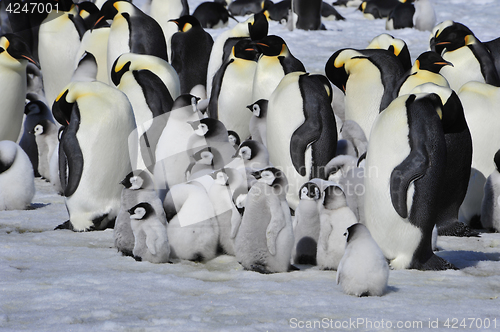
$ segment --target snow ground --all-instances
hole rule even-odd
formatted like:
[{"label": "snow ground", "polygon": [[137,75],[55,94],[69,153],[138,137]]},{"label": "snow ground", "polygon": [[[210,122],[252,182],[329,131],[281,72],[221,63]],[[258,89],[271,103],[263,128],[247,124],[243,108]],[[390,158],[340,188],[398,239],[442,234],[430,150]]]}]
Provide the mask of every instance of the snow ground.
[{"label": "snow ground", "polygon": [[[480,238],[464,238],[442,237],[438,239],[439,255],[459,267],[460,271],[427,272],[408,270],[390,272],[388,293],[381,297],[357,298],[343,294],[341,288],[335,284],[335,272],[309,268],[294,272],[265,275],[243,270],[234,257],[221,256],[205,264],[188,262],[157,265],[120,256],[113,246],[113,231],[75,233],[68,231],[53,231],[54,227],[68,218],[62,197],[56,195],[50,184],[37,179],[37,193],[33,201],[34,210],[0,212],[0,331],[277,331],[300,330],[359,330],[363,331],[418,330],[447,330],[453,326],[476,331],[480,325],[491,330],[500,330],[500,234],[483,233]],[[385,31],[385,20],[367,21],[353,8],[338,8],[346,18],[345,22],[325,21],[328,31],[289,31],[275,22],[270,24],[270,34],[278,34],[286,40],[292,53],[304,63],[309,72],[323,73],[326,61],[337,49],[347,47],[364,48],[372,38]],[[498,21],[500,0],[433,0],[439,20],[452,19],[468,25],[480,40],[487,41],[499,36]],[[407,41],[413,59],[428,48],[429,33],[404,28],[390,33]],[[190,1],[191,13],[201,0]],[[222,30],[209,30],[216,37]]]}]

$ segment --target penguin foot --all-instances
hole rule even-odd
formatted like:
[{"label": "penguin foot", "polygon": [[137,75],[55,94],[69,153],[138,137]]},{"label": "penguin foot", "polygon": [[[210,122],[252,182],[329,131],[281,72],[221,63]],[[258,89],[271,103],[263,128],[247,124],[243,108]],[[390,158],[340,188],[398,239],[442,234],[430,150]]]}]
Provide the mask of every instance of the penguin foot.
[{"label": "penguin foot", "polygon": [[256,262],[255,264],[250,265],[250,269],[247,270],[249,270],[263,274],[269,274],[273,273],[269,271],[264,264],[260,262]]},{"label": "penguin foot", "polygon": [[126,250],[119,250],[117,251],[121,252],[122,256],[126,256],[125,257],[129,256],[133,257],[133,255],[132,251]]},{"label": "penguin foot", "polygon": [[68,220],[54,228],[54,230],[66,229],[74,231],[73,225],[71,224],[70,220]]},{"label": "penguin foot", "polygon": [[92,219],[93,226],[90,227],[89,230],[103,230],[107,228],[114,228],[116,217],[112,219],[108,219],[109,214],[105,214],[103,215]]},{"label": "penguin foot", "polygon": [[446,236],[467,237],[480,237],[480,234],[465,224],[461,222],[457,221],[443,225],[439,227],[438,228],[438,235],[441,236]]},{"label": "penguin foot", "polygon": [[290,265],[287,271],[288,272],[297,271],[301,271],[299,270],[301,269],[291,264]]},{"label": "penguin foot", "polygon": [[419,262],[415,263],[411,268],[420,270],[435,271],[440,271],[452,269],[453,270],[459,270],[458,268],[444,259],[436,255],[432,255],[432,257],[424,263],[423,264]]},{"label": "penguin foot", "polygon": [[133,256],[133,258],[137,261],[142,261],[142,258],[139,256]]}]

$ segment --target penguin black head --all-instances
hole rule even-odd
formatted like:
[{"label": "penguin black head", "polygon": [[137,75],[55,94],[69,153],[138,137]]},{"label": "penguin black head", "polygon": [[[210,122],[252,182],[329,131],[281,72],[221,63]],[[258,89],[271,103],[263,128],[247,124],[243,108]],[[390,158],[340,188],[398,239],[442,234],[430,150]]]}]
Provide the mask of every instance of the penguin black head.
[{"label": "penguin black head", "polygon": [[208,147],[205,147],[193,154],[192,156],[195,161],[196,162],[200,162],[207,165],[213,165],[213,162],[214,156],[212,152],[212,148]]},{"label": "penguin black head", "polygon": [[34,59],[29,50],[28,46],[21,37],[11,33],[8,33],[3,35],[0,39],[0,54],[6,52],[13,58],[19,60],[23,59],[33,63],[40,69],[40,66]]},{"label": "penguin black head", "polygon": [[247,107],[254,115],[255,116],[259,118],[266,118],[267,114],[268,104],[268,100],[265,99],[261,99],[252,104],[247,106]]},{"label": "penguin black head", "polygon": [[252,140],[246,140],[241,144],[233,157],[241,157],[242,159],[249,160],[253,159],[261,150],[264,146],[262,144],[256,141]]},{"label": "penguin black head", "polygon": [[465,45],[465,41],[464,39],[466,35],[473,35],[472,31],[466,26],[460,23],[451,21],[444,21],[435,28],[434,36],[431,37],[430,42],[430,50],[442,55],[444,49],[451,51],[456,49]]},{"label": "penguin black head", "polygon": [[111,73],[112,82],[117,86],[120,84],[121,79],[124,74],[130,70],[131,62],[132,61],[124,61],[122,57],[124,55],[120,55],[115,61],[112,66]]},{"label": "penguin black head", "polygon": [[201,28],[201,25],[197,18],[191,15],[185,15],[181,17],[176,19],[169,20],[169,22],[171,22],[175,23],[178,27],[178,31],[181,32],[187,32],[193,28]]},{"label": "penguin black head", "polygon": [[88,1],[84,1],[76,4],[76,5],[78,9],[79,16],[83,19],[85,27],[87,30],[92,28],[95,24],[95,23],[100,16],[100,11],[98,7],[92,2]]},{"label": "penguin black head", "polygon": [[213,139],[217,141],[228,141],[228,137],[227,130],[222,122],[218,120],[211,118],[206,118],[196,121],[188,122],[195,131],[196,135],[203,136],[207,139]]},{"label": "penguin black head", "polygon": [[304,200],[313,200],[315,201],[319,199],[321,195],[320,191],[318,187],[315,183],[311,182],[306,182],[308,183],[303,184],[299,191],[299,199]]},{"label": "penguin black head", "polygon": [[441,69],[443,67],[447,65],[453,66],[453,64],[443,59],[442,56],[435,52],[428,51],[419,55],[415,62],[416,67],[420,69],[429,71],[434,73],[438,73]]},{"label": "penguin black head", "polygon": [[42,119],[35,125],[33,129],[29,131],[29,134],[32,134],[37,136],[40,135],[44,135],[48,134],[49,123],[51,123],[52,122],[46,119]]},{"label": "penguin black head", "polygon": [[228,131],[228,138],[230,143],[236,148],[240,145],[241,141],[239,136],[235,131],[229,130]]},{"label": "penguin black head", "polygon": [[346,233],[345,231],[344,236],[348,235],[347,236],[346,242],[348,243],[353,240],[354,240],[362,234],[365,233],[365,234],[369,234],[367,227],[360,223],[356,223],[354,224],[347,228]]},{"label": "penguin black head", "polygon": [[173,104],[172,109],[173,110],[188,106],[196,106],[200,98],[190,94],[183,94],[178,97],[175,100]]},{"label": "penguin black head", "polygon": [[66,89],[56,98],[52,106],[52,112],[55,120],[59,122],[61,125],[65,126],[69,125],[73,113],[74,108],[79,118],[79,111],[77,103],[73,102],[68,102],[66,99],[70,89]]},{"label": "penguin black head", "polygon": [[337,61],[337,59],[343,51],[347,49],[342,49],[337,51],[330,57],[325,66],[325,71],[326,75],[331,82],[336,86],[345,94],[346,84],[349,77],[345,69],[345,61]]},{"label": "penguin black head", "polygon": [[494,158],[494,162],[496,166],[497,171],[500,172],[500,150],[498,150],[495,155]]},{"label": "penguin black head", "polygon": [[140,170],[136,170],[127,174],[127,176],[120,182],[125,188],[134,190],[143,189],[153,189],[153,182],[150,175],[145,171]]},{"label": "penguin black head", "polygon": [[286,194],[286,189],[288,182],[284,173],[280,170],[274,167],[269,167],[250,173],[260,182],[266,183],[268,185],[280,189],[280,192]]},{"label": "penguin black head", "polygon": [[339,186],[335,185],[331,185],[326,188],[324,192],[324,196],[323,205],[326,209],[331,210],[333,210],[346,206],[346,199],[345,195],[343,191]]},{"label": "penguin black head", "polygon": [[34,100],[25,105],[24,115],[31,115],[44,114],[42,113],[48,114],[50,111],[47,106],[43,101],[39,100]]},{"label": "penguin black head", "polygon": [[127,211],[129,212],[131,220],[132,219],[138,220],[142,220],[146,219],[152,215],[154,215],[154,210],[150,203],[144,202],[143,202],[136,205]]},{"label": "penguin black head", "polygon": [[265,37],[268,33],[269,25],[268,20],[266,16],[263,12],[261,12],[253,15],[253,22],[248,22],[248,26],[250,37],[253,40],[259,40]]},{"label": "penguin black head", "polygon": [[130,1],[124,0],[108,0],[101,6],[99,17],[94,24],[94,28],[99,25],[101,21],[113,20],[116,15],[120,12],[126,12],[133,15],[137,9]]},{"label": "penguin black head", "polygon": [[253,44],[250,39],[243,39],[234,44],[232,52],[234,57],[251,61],[257,61],[259,55],[258,51]]},{"label": "penguin black head", "polygon": [[255,43],[259,51],[263,54],[267,56],[277,56],[281,55],[288,50],[287,46],[285,42],[281,37],[274,35],[269,35],[260,40]]}]

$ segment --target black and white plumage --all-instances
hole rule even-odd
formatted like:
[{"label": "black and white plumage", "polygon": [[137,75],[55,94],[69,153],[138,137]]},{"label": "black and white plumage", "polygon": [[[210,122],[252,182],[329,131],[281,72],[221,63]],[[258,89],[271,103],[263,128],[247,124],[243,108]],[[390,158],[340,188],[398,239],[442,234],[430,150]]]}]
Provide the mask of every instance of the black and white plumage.
[{"label": "black and white plumage", "polygon": [[259,99],[254,103],[246,107],[254,114],[249,121],[249,127],[251,139],[257,141],[261,143],[265,146],[267,146],[267,120],[268,100],[264,99]]},{"label": "black and white plumage", "polygon": [[338,267],[336,281],[342,288],[346,294],[357,296],[381,296],[386,292],[389,274],[389,267],[385,258],[382,252],[377,244],[371,236],[369,231],[363,224],[357,223],[348,228],[346,233],[347,237],[345,251]]},{"label": "black and white plumage", "polygon": [[481,222],[483,227],[488,229],[492,229],[496,231],[496,232],[500,232],[500,150],[495,154],[494,161],[496,168],[488,177],[485,184],[484,189],[484,195],[482,203],[481,218]]},{"label": "black and white plumage", "polygon": [[51,121],[44,119],[39,122],[33,129],[33,133],[35,136],[38,152],[38,171],[42,177],[48,181],[52,182],[57,179],[52,179],[50,172],[50,161],[54,152],[55,152],[58,147],[58,127]]}]

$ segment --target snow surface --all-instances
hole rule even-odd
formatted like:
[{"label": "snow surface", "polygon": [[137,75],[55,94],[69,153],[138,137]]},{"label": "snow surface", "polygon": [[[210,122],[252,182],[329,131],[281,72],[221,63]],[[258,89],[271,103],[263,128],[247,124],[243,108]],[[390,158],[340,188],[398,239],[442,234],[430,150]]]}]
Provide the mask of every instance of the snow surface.
[{"label": "snow surface", "polygon": [[[425,272],[413,270],[390,271],[388,292],[384,296],[359,298],[345,295],[335,281],[336,272],[303,267],[301,271],[264,275],[243,270],[234,257],[221,256],[204,264],[184,261],[176,264],[152,264],[121,256],[113,246],[113,231],[78,233],[68,231],[53,231],[54,227],[68,219],[63,198],[55,194],[50,184],[36,179],[37,193],[30,211],[0,211],[0,331],[264,331],[313,330],[314,325],[321,330],[448,330],[453,326],[474,330],[489,323],[489,330],[500,330],[500,234],[483,233],[480,238],[464,238],[442,237],[438,239],[439,255],[459,267],[460,271]],[[347,47],[364,48],[372,38],[385,31],[385,20],[368,21],[355,8],[337,8],[347,21],[324,21],[329,31],[289,31],[275,22],[270,23],[270,33],[282,36],[287,42],[292,53],[301,60],[309,72],[324,73],[325,62],[338,49]],[[439,21],[450,19],[466,24],[482,42],[499,37],[498,22],[500,0],[433,0]],[[407,42],[413,59],[428,48],[429,32],[405,29],[389,33]],[[200,1],[189,1],[191,13]],[[209,30],[215,37],[223,30]]]}]

